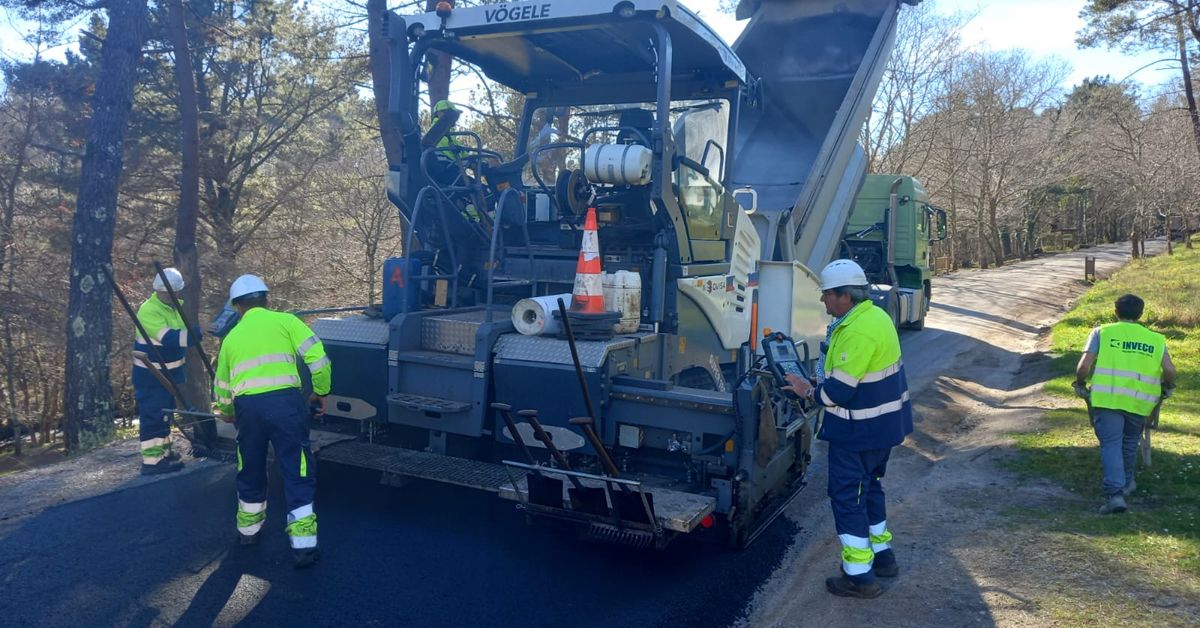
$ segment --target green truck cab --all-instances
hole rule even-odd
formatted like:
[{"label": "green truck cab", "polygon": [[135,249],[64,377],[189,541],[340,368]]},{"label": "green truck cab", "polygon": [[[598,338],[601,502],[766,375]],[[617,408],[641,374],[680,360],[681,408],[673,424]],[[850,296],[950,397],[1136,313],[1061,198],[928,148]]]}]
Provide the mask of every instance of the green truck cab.
[{"label": "green truck cab", "polygon": [[925,190],[914,177],[886,174],[869,174],[864,179],[843,235],[843,254],[861,264],[872,286],[872,299],[889,314],[898,327],[922,330],[930,302],[932,270],[930,244],[946,237],[947,220],[945,211],[930,204]]}]

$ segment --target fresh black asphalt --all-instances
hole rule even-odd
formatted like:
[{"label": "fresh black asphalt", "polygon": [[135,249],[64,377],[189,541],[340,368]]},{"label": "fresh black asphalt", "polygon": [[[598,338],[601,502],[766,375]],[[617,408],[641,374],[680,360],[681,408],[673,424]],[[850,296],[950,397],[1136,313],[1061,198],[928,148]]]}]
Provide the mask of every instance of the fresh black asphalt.
[{"label": "fresh black asphalt", "polygon": [[[283,529],[282,492],[274,476],[263,543],[246,549],[233,544],[234,487],[232,467],[209,469],[55,507],[25,521],[0,539],[0,624],[19,626],[150,626],[161,625],[494,627],[581,626],[727,626],[742,615],[752,595],[780,563],[797,530],[782,517],[749,550],[737,551],[710,544],[678,541],[661,554],[580,542],[565,530],[528,525],[513,504],[484,493],[421,482],[394,488],[377,484],[377,473],[322,465],[317,500],[322,561],[315,568],[297,572],[291,566]],[[810,488],[802,497],[808,507],[826,507]]]}]

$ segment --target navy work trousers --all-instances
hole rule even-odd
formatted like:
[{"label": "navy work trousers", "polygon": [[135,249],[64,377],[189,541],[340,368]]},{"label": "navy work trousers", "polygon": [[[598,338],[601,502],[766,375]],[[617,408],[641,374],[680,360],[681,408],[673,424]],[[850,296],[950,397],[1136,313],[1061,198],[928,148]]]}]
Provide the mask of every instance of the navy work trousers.
[{"label": "navy work trousers", "polygon": [[[844,548],[843,567],[850,576],[870,577],[869,571],[872,540],[886,533],[886,515],[885,498],[881,481],[885,474],[891,448],[862,451],[850,451],[830,442],[828,449],[828,488],[836,529]],[[879,548],[888,547],[882,540]]]},{"label": "navy work trousers", "polygon": [[266,501],[267,485],[267,446],[272,444],[284,483],[285,500],[289,512],[312,504],[316,485],[316,464],[309,447],[309,407],[299,389],[290,388],[258,394],[236,396],[234,402],[236,423],[238,429],[237,444],[238,464],[237,483],[239,500],[248,503],[262,503]]},{"label": "navy work trousers", "polygon": [[135,387],[135,399],[139,421],[139,440],[144,442],[149,440],[168,437],[170,430],[168,421],[163,412],[167,408],[173,408],[175,404],[171,394],[158,383],[153,383]]}]

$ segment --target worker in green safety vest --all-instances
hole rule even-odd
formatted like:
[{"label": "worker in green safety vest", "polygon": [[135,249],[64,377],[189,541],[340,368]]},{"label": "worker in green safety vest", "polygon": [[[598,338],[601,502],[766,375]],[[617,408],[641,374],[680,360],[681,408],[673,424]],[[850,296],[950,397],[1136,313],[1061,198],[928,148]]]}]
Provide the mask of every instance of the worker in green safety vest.
[{"label": "worker in green safety vest", "polygon": [[[464,164],[463,159],[476,153],[468,151],[454,139],[453,133],[456,127],[460,111],[451,101],[443,99],[433,105],[431,113],[431,129],[441,124],[446,128],[436,143],[436,161],[430,165],[430,174],[441,186],[466,186],[474,183],[470,171],[478,167],[476,160],[470,160],[469,164]],[[477,209],[474,205],[474,201],[468,200],[461,209],[465,217],[472,222],[479,222],[481,218]]]},{"label": "worker in green safety vest", "polygon": [[[1075,392],[1089,401],[1091,421],[1099,441],[1106,502],[1098,509],[1101,514],[1122,513],[1128,508],[1124,498],[1136,489],[1134,474],[1137,454],[1145,422],[1162,400],[1173,393],[1176,370],[1170,358],[1163,335],[1150,330],[1138,323],[1144,309],[1144,300],[1128,293],[1116,299],[1115,308],[1118,321],[1092,329],[1076,369]],[[1086,388],[1090,377],[1091,389]]]},{"label": "worker in green safety vest", "polygon": [[[444,135],[437,141],[436,146],[438,147],[440,155],[452,162],[458,158],[460,147],[450,134],[454,129],[454,122],[452,122],[450,127]],[[432,125],[436,125],[443,117],[452,115],[459,112],[457,108],[450,100],[441,100],[434,104],[431,115],[431,119]]]},{"label": "worker in green safety vest", "polygon": [[[267,477],[267,447],[272,444],[283,480],[288,513],[286,527],[296,567],[306,567],[318,561],[317,520],[313,506],[316,484],[316,466],[309,444],[310,402],[319,416],[325,412],[325,397],[330,391],[332,369],[321,340],[295,315],[267,309],[268,286],[256,275],[242,275],[230,287],[230,300],[242,318],[223,340],[214,377],[213,391],[217,415],[238,426],[236,458],[238,503],[236,522],[241,545],[256,544],[266,517]],[[306,400],[302,394],[297,362],[303,362],[311,375],[312,395]]]}]

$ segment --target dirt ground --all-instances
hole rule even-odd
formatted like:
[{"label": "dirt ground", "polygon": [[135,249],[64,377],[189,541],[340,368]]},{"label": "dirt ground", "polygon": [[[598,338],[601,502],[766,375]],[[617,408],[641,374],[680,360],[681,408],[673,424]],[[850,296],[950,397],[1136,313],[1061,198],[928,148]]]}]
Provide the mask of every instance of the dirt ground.
[{"label": "dirt ground", "polygon": [[[1063,623],[1051,596],[1106,597],[1106,587],[1126,587],[1122,595],[1135,595],[1162,609],[1161,622],[1195,626],[1200,609],[1151,591],[1131,591],[1118,566],[1102,564],[1086,554],[1086,543],[1066,543],[1021,522],[1020,511],[1091,508],[1095,505],[1049,482],[1022,480],[1002,468],[1003,459],[1014,455],[1011,433],[1036,429],[1045,408],[1061,402],[1044,397],[1041,384],[1048,378],[1049,359],[1041,352],[1050,326],[1087,287],[1082,281],[1083,252],[1026,262],[989,271],[963,272],[935,280],[934,305],[926,330],[901,335],[917,416],[916,432],[894,453],[884,482],[901,574],[894,582],[883,581],[886,593],[873,601],[835,598],[824,590],[824,579],[838,573],[839,548],[827,502],[810,497],[795,504],[787,514],[802,528],[784,565],[755,597],[744,626],[844,626],[882,624],[897,626],[1043,626]],[[1123,248],[1113,246],[1085,252],[1097,256],[1101,275],[1111,272],[1126,260]],[[826,489],[822,447],[809,489],[821,497]]]}]

